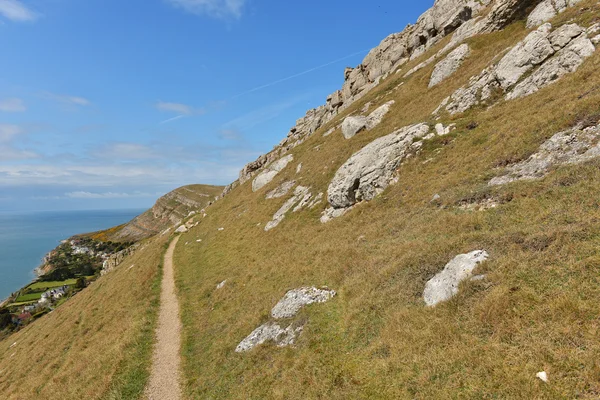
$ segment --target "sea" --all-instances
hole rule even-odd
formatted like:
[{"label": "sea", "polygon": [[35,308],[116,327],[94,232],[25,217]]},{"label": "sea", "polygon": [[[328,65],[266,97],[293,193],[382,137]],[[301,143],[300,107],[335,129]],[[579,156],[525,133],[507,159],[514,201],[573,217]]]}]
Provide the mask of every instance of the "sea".
[{"label": "sea", "polygon": [[128,222],[145,210],[101,210],[99,211],[68,211],[21,213],[0,213],[0,301],[8,297],[12,293],[26,285],[35,278],[34,269],[40,265],[43,257],[49,252],[59,245],[61,241],[74,235],[102,230]]}]

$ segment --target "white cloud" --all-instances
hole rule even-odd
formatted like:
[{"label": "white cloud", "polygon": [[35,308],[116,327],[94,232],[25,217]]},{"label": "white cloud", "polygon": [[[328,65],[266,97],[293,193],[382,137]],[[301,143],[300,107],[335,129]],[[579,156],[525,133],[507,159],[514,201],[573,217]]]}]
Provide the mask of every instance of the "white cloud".
[{"label": "white cloud", "polygon": [[93,152],[92,155],[97,158],[102,159],[121,160],[140,160],[157,158],[159,154],[151,148],[142,144],[121,142],[119,143],[115,143],[109,144]]},{"label": "white cloud", "polygon": [[26,108],[24,104],[23,100],[16,98],[7,98],[9,99],[0,100],[0,111],[5,112],[21,112],[26,111]]},{"label": "white cloud", "polygon": [[60,95],[48,92],[42,93],[42,97],[51,100],[68,105],[77,106],[88,106],[92,103],[87,99],[82,97],[67,95]]},{"label": "white cloud", "polygon": [[17,0],[0,0],[0,14],[6,18],[12,21],[18,22],[22,22],[35,21],[39,16],[39,15],[24,5],[21,1]]},{"label": "white cloud", "polygon": [[102,192],[100,193],[96,192],[78,191],[73,192],[65,193],[66,198],[81,199],[111,199],[134,198],[154,198],[158,195],[155,193],[151,193],[137,192],[129,193],[107,192]]},{"label": "white cloud", "polygon": [[166,102],[158,101],[155,106],[159,111],[173,112],[178,114],[181,116],[200,115],[205,113],[204,109],[200,108],[195,108],[191,106],[185,104],[179,103]]},{"label": "white cloud", "polygon": [[23,131],[20,127],[16,125],[6,124],[0,124],[0,143],[6,143],[13,139],[17,134],[23,133]]},{"label": "white cloud", "polygon": [[169,4],[182,9],[190,13],[198,15],[206,15],[217,18],[232,18],[239,19],[242,15],[242,13],[246,0],[166,0]]},{"label": "white cloud", "polygon": [[243,137],[241,133],[238,129],[223,129],[219,131],[219,136],[223,139],[227,140],[234,141],[242,140]]}]

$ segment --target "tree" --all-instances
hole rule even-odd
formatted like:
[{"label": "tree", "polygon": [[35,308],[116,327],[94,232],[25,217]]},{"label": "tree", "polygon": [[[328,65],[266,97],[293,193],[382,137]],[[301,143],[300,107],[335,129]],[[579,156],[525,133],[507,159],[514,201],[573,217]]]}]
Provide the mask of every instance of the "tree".
[{"label": "tree", "polygon": [[82,289],[86,287],[86,279],[83,277],[79,277],[76,282],[75,284],[75,288],[80,289]]}]

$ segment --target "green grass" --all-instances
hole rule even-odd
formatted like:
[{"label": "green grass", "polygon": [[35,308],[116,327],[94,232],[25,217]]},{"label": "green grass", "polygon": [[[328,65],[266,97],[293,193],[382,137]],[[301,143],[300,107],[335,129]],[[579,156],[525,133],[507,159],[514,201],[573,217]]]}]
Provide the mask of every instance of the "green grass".
[{"label": "green grass", "polygon": [[18,296],[16,300],[17,303],[30,302],[35,301],[40,299],[43,292],[36,292],[34,293],[30,293]]},{"label": "green grass", "polygon": [[[57,287],[61,287],[66,285],[69,286],[75,285],[77,279],[69,279],[64,281],[60,281],[36,282],[26,287],[26,289],[37,290],[37,291],[41,290],[43,292]],[[88,280],[93,277],[87,277]]]}]

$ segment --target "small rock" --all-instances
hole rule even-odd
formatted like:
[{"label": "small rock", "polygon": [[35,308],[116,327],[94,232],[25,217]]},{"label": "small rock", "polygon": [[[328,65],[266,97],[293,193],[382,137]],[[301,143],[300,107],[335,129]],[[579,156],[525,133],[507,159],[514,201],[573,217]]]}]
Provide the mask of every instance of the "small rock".
[{"label": "small rock", "polygon": [[195,241],[199,243],[202,242],[202,239],[198,239],[198,240]]},{"label": "small rock", "polygon": [[438,194],[435,194],[430,201],[430,203],[435,203],[439,202],[439,201],[441,198],[442,197]]},{"label": "small rock", "polygon": [[223,281],[216,286],[216,288],[217,290],[222,289],[225,285],[227,281],[228,280],[225,280]]},{"label": "small rock", "polygon": [[184,233],[188,232],[188,228],[185,226],[183,225],[179,227],[174,231],[177,233]]},{"label": "small rock", "polygon": [[302,168],[302,163],[299,163],[296,169],[296,174],[299,174],[301,172]]},{"label": "small rock", "polygon": [[438,63],[435,67],[430,80],[429,89],[437,85],[456,72],[470,53],[470,49],[467,44],[463,44],[448,54],[446,58]]},{"label": "small rock", "polygon": [[316,303],[322,303],[327,301],[336,295],[336,292],[332,290],[324,290],[313,287],[305,287],[288,291],[284,296],[271,311],[271,316],[276,319],[290,318],[296,315],[304,306]]},{"label": "small rock", "polygon": [[266,199],[272,199],[279,198],[284,196],[296,185],[296,181],[286,181],[276,188],[268,193],[267,192]]},{"label": "small rock", "polygon": [[445,266],[443,270],[427,282],[424,292],[424,297],[425,303],[429,306],[434,306],[441,302],[447,301],[458,293],[459,284],[463,281],[470,278],[475,267],[482,262],[488,259],[488,253],[482,250],[478,250],[467,254],[462,254],[457,256]]},{"label": "small rock", "polygon": [[273,322],[269,322],[257,328],[236,347],[235,352],[246,352],[257,346],[269,341],[274,341],[277,347],[285,347],[294,344],[296,337],[303,331],[303,326],[295,326],[291,324],[285,329],[278,324]]},{"label": "small rock", "polygon": [[547,383],[548,381],[548,375],[545,371],[541,371],[536,374],[536,377],[543,381],[543,382]]},{"label": "small rock", "polygon": [[326,137],[332,134],[336,129],[334,126],[333,128],[331,128],[323,134],[323,137]]},{"label": "small rock", "polygon": [[219,230],[217,231],[224,231],[224,228],[222,227],[217,229]]}]

